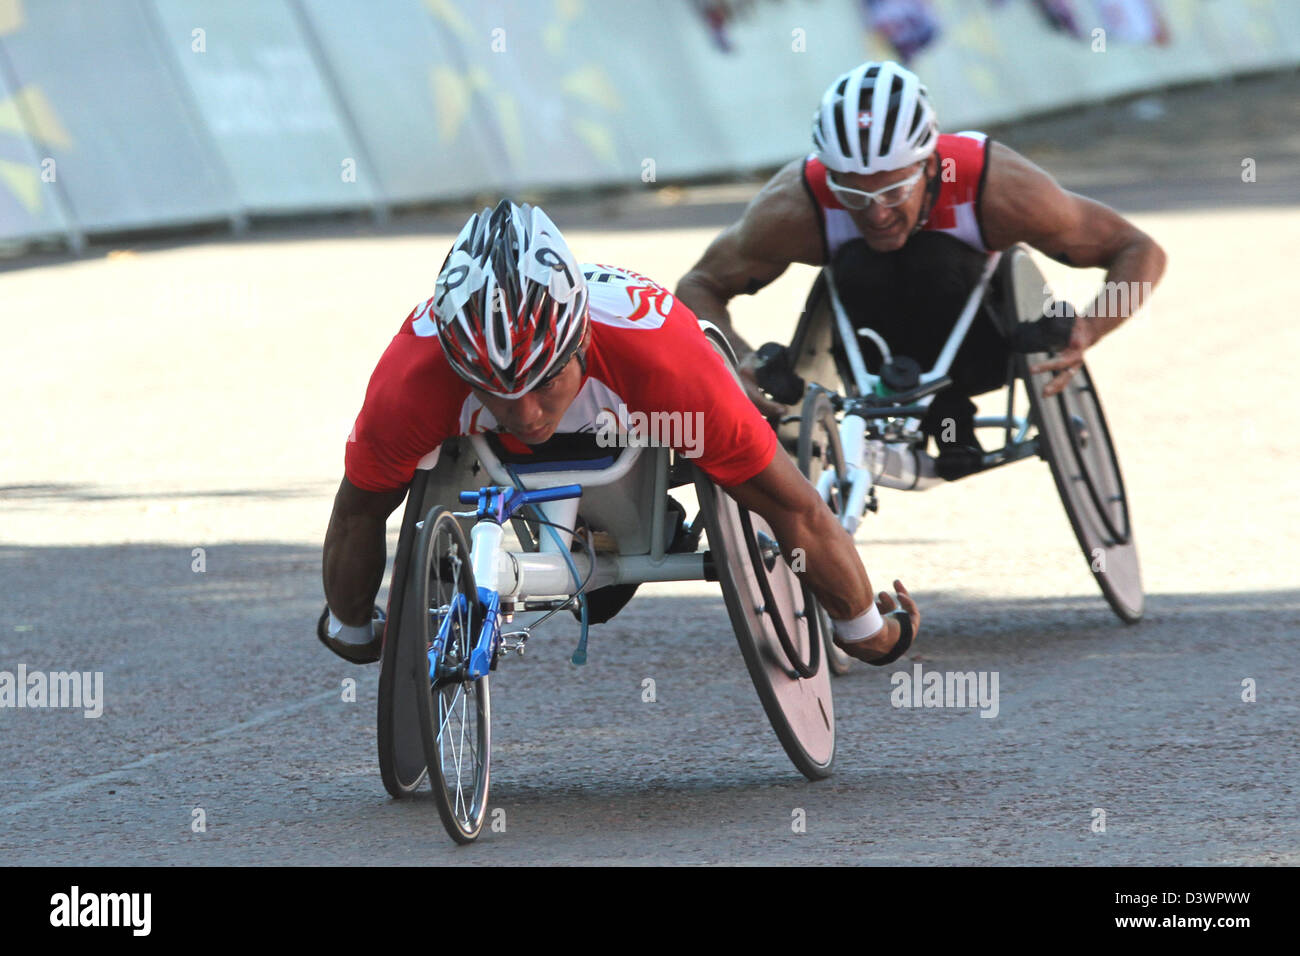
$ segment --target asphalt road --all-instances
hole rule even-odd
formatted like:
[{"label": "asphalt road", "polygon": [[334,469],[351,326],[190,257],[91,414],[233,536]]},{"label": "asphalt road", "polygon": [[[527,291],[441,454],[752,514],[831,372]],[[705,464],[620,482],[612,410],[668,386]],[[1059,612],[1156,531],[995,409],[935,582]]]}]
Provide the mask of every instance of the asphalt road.
[{"label": "asphalt road", "polygon": [[[506,825],[466,850],[446,841],[430,797],[393,803],[381,787],[375,750],[376,667],[354,668],[324,652],[311,633],[321,602],[319,551],[348,432],[374,362],[412,304],[428,295],[457,215],[403,220],[381,230],[311,224],[235,239],[150,242],[76,259],[29,258],[0,271],[0,409],[0,670],[103,672],[103,713],[0,707],[0,860],[9,864],[753,863],[1300,864],[1297,538],[1300,460],[1291,402],[1300,337],[1295,317],[1294,251],[1300,244],[1295,77],[1263,82],[1266,99],[1213,89],[1166,95],[1159,119],[1079,117],[1003,132],[1067,183],[1117,205],[1166,247],[1170,268],[1153,304],[1088,356],[1122,455],[1148,594],[1146,620],[1124,628],[1097,593],[1043,463],[1034,460],[917,495],[885,491],[857,540],[877,586],[901,576],[926,615],[915,650],[895,668],[855,670],[835,683],[839,754],[833,778],[809,784],[788,764],[750,685],[715,584],[649,586],[615,621],[594,629],[586,668],[567,664],[578,629],[566,620],[493,677],[493,801]],[[716,188],[557,206],[555,217],[582,258],[623,264],[672,285],[751,188]],[[998,673],[999,711],[892,707],[890,673],[922,668]],[[813,273],[799,268],[736,309],[737,321],[758,340],[786,336]],[[1061,290],[1079,301],[1099,277],[1046,265]],[[1240,159],[1259,158],[1258,182],[1240,182]],[[656,702],[642,702],[643,678],[655,679]]]}]

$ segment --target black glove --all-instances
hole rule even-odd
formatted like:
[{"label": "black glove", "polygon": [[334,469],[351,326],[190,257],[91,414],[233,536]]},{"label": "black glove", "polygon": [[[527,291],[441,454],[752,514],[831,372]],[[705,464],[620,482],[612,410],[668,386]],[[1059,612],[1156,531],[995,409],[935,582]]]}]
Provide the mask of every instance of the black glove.
[{"label": "black glove", "polygon": [[1021,323],[1013,332],[1009,340],[1012,351],[1020,353],[1032,353],[1055,352],[1066,346],[1070,339],[1075,319],[1073,308],[1064,302],[1063,314],[1050,314],[1032,322]]},{"label": "black glove", "polygon": [[330,636],[328,629],[330,610],[326,605],[317,623],[316,634],[321,643],[339,656],[353,663],[362,664],[379,660],[384,642],[386,619],[384,611],[377,606],[373,608],[371,625],[373,638],[367,643],[354,643]]},{"label": "black glove", "polygon": [[758,363],[755,369],[755,377],[761,388],[772,396],[773,400],[786,405],[793,405],[802,400],[805,386],[805,381],[793,371],[790,355],[786,347],[774,342],[769,342],[760,347],[756,352]]}]

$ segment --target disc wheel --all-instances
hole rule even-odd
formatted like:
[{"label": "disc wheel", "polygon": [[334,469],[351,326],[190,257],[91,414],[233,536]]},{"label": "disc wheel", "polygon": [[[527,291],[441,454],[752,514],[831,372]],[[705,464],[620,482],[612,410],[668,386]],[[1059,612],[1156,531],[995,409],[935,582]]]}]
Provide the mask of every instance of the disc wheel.
[{"label": "disc wheel", "polygon": [[[844,497],[843,480],[846,473],[836,417],[828,393],[818,386],[811,386],[805,396],[801,412],[797,448],[799,469],[820,492],[838,521],[842,516]],[[844,675],[851,669],[853,658],[834,644],[831,620],[818,601],[810,593],[809,600],[816,609],[818,629],[822,637],[827,663],[832,673],[838,676]]]},{"label": "disc wheel", "polygon": [[426,612],[419,606],[413,593],[423,559],[416,547],[423,494],[428,473],[420,471],[413,482],[399,540],[390,592],[389,612],[378,685],[377,742],[381,777],[388,794],[397,799],[405,798],[422,787],[428,775],[417,698],[428,690],[411,677],[417,671]]},{"label": "disc wheel", "polygon": [[[695,481],[711,557],[722,590],[732,626],[746,665],[772,727],[794,766],[809,779],[820,779],[830,775],[834,754],[834,718],[829,668],[821,651],[815,604],[808,601],[797,577],[781,556],[765,556],[758,536],[771,537],[771,531],[760,517],[744,511],[722,490],[700,472]],[[795,665],[815,664],[808,677],[801,676]],[[787,652],[777,630],[783,628],[794,652]],[[752,546],[759,548],[759,561],[752,558]]]},{"label": "disc wheel", "polygon": [[468,680],[466,673],[480,618],[468,543],[457,519],[440,505],[429,512],[420,531],[417,552],[421,557],[421,572],[417,580],[417,606],[424,610],[424,626],[411,677],[425,692],[417,695],[425,761],[440,817],[450,837],[459,843],[470,843],[479,836],[486,816],[490,773],[490,696],[488,676]]},{"label": "disc wheel", "polygon": [[[1050,372],[1031,375],[1029,368],[1050,358],[1049,352],[1014,355],[1015,373],[1028,392],[1032,420],[1037,427],[1039,455],[1048,462],[1063,505],[1090,570],[1114,613],[1126,623],[1135,623],[1143,616],[1144,594],[1129,505],[1117,457],[1095,384],[1086,366],[1081,366],[1061,394],[1044,400],[1042,390],[1053,379]],[[1026,253],[1018,249],[1009,253],[1013,319],[1032,322],[1042,315],[1045,283],[1041,273]]]},{"label": "disc wheel", "polygon": [[[695,469],[695,486],[712,564],[720,584],[736,639],[765,713],[793,765],[809,779],[823,779],[831,774],[835,748],[834,713],[827,655],[823,654],[815,609],[797,576],[777,549],[773,532],[762,518],[743,509],[702,471]],[[734,376],[734,361],[722,335],[709,326],[705,333]]]}]

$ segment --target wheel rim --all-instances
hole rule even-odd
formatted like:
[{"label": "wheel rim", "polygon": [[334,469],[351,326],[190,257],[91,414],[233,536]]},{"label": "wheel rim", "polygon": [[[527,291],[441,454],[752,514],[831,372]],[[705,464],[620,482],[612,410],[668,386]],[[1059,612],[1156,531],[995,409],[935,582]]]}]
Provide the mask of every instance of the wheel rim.
[{"label": "wheel rim", "polygon": [[[1130,512],[1117,458],[1093,383],[1085,365],[1076,375],[1079,379],[1054,399],[1043,400],[1042,390],[1051,380],[1051,373],[1030,374],[1029,368],[1051,357],[1046,353],[1015,354],[1012,365],[1015,377],[1023,381],[1037,435],[1039,453],[1048,463],[1065,511],[1092,573],[1108,603],[1120,618],[1129,624],[1141,618],[1144,601],[1139,560],[1132,530]],[[1025,250],[1018,247],[1007,253],[1004,279],[1007,298],[999,314],[1005,317],[1005,331],[1010,335],[1019,323],[1035,321],[1043,316],[1045,278]],[[1074,424],[1075,416],[1087,423],[1085,442]],[[1087,392],[1077,391],[1086,382]]]},{"label": "wheel rim", "polygon": [[468,549],[455,518],[445,513],[436,520],[429,543],[424,607],[426,614],[425,651],[417,679],[429,689],[433,704],[425,746],[432,786],[445,827],[454,838],[465,843],[478,835],[486,810],[490,753],[490,696],[487,676],[473,681],[464,677],[476,632],[476,597]]},{"label": "wheel rim", "polygon": [[482,815],[482,796],[479,790],[479,782],[486,767],[479,741],[479,682],[466,682],[444,686],[437,692],[438,722],[439,773],[457,825],[465,833],[476,830]]},{"label": "wheel rim", "polygon": [[[833,700],[830,687],[830,667],[820,667],[812,678],[802,679],[791,670],[785,650],[779,645],[769,614],[755,614],[755,604],[762,598],[753,579],[752,562],[747,559],[738,505],[722,490],[699,475],[696,485],[709,538],[709,545],[720,565],[719,576],[732,624],[750,675],[775,733],[794,765],[810,779],[821,779],[830,774],[835,748]],[[786,583],[785,578],[794,576],[788,569],[773,587],[792,601],[799,593],[797,581]],[[795,646],[815,636],[815,626],[810,620],[808,628],[796,627]]]},{"label": "wheel rim", "polygon": [[[1038,430],[1040,453],[1048,462],[1063,505],[1091,571],[1108,603],[1121,619],[1131,624],[1141,618],[1144,600],[1139,561],[1133,536],[1126,496],[1110,436],[1086,368],[1079,373],[1088,387],[1084,395],[1095,414],[1078,415],[1089,425],[1086,445],[1072,422],[1077,413],[1088,408],[1074,397],[1065,402],[1058,398],[1044,401],[1040,394],[1051,375],[1030,375],[1027,367],[1041,359],[1039,355],[1018,356],[1017,362]],[[1104,506],[1110,498],[1111,508],[1123,508],[1117,515]],[[1113,485],[1105,484],[1106,475],[1112,476]],[[1089,464],[1098,460],[1114,464]]]},{"label": "wheel rim", "polygon": [[[837,421],[826,393],[815,385],[805,398],[800,418],[798,468],[817,487],[824,473],[829,471],[831,475],[827,505],[838,520],[843,513],[844,493],[844,466]],[[828,664],[833,674],[843,676],[851,669],[853,658],[834,644],[831,620],[825,610],[810,592],[806,592],[806,606],[816,607],[816,618]]]},{"label": "wheel rim", "polygon": [[818,615],[807,612],[816,605],[807,587],[800,582],[799,591],[802,598],[802,607],[795,609],[795,619],[806,618],[808,629],[808,656],[805,660],[795,645],[795,640],[784,624],[785,610],[793,605],[793,594],[777,594],[773,587],[772,573],[785,574],[777,567],[782,567],[779,552],[770,556],[763,553],[761,542],[765,539],[775,545],[775,540],[766,529],[755,530],[752,516],[747,510],[739,508],[739,516],[753,574],[763,599],[761,614],[767,617],[790,667],[799,678],[810,678],[815,676],[820,666],[821,650]]},{"label": "wheel rim", "polygon": [[1083,484],[1095,508],[1096,516],[1113,542],[1120,545],[1128,543],[1132,531],[1123,481],[1117,463],[1109,453],[1111,445],[1108,429],[1088,373],[1085,367],[1057,398],[1066,433],[1078,474],[1075,478]]},{"label": "wheel rim", "polygon": [[[829,668],[823,668],[811,679],[799,679],[789,671],[766,616],[755,614],[755,593],[751,590],[746,547],[737,504],[702,472],[695,470],[695,486],[708,539],[731,622],[747,668],[771,725],[791,761],[809,779],[822,779],[830,774],[835,750],[833,696],[831,692]],[[705,333],[735,378],[734,370],[724,342],[711,329]],[[796,593],[798,581],[786,586],[785,578],[794,578],[793,572],[776,567],[783,592]],[[752,523],[770,531],[760,519]]]}]

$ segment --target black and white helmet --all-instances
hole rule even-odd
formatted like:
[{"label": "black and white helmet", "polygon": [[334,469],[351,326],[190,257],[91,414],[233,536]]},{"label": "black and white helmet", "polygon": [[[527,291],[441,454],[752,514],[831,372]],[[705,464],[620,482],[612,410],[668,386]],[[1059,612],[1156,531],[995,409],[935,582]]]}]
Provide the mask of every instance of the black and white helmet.
[{"label": "black and white helmet", "polygon": [[864,63],[837,78],[825,92],[813,122],[813,143],[817,157],[830,170],[843,173],[870,174],[907,167],[927,158],[934,151],[938,134],[936,117],[926,88],[915,74],[893,61]]},{"label": "black and white helmet", "polygon": [[507,399],[518,398],[566,363],[580,345],[588,326],[587,289],[580,267],[558,229],[540,208],[503,200],[492,210],[485,208],[470,218],[459,234],[437,278],[433,309],[439,338],[450,365],[457,374],[479,388]]}]

